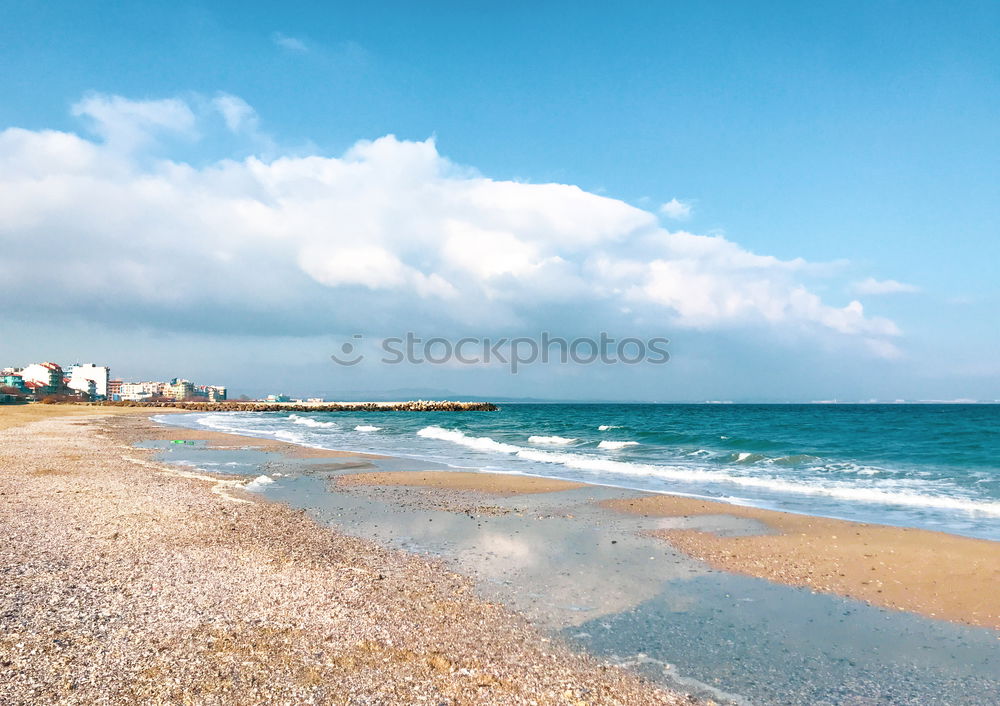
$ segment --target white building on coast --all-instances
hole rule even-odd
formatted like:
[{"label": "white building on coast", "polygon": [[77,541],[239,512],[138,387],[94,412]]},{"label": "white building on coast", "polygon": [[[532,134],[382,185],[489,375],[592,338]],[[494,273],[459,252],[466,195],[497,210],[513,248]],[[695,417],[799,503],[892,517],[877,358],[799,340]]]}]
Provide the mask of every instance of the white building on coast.
[{"label": "white building on coast", "polygon": [[68,368],[69,378],[67,385],[70,389],[94,395],[101,398],[107,398],[108,384],[110,376],[110,368],[105,366],[97,366],[93,363],[83,364],[76,363]]},{"label": "white building on coast", "polygon": [[20,374],[25,384],[33,390],[39,390],[50,393],[55,392],[61,388],[63,383],[63,369],[58,365],[51,362],[33,363],[21,369]]}]

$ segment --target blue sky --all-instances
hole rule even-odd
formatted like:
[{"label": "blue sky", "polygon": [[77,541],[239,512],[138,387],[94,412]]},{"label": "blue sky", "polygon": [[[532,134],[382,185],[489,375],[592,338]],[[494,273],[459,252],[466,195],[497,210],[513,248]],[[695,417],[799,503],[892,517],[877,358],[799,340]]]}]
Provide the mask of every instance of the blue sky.
[{"label": "blue sky", "polygon": [[[302,264],[342,256],[318,233],[294,253],[309,282],[291,269],[273,280],[331,307],[363,308],[363,318],[331,314],[329,333],[286,326],[228,330],[242,316],[237,303],[200,308],[151,296],[137,286],[82,293],[54,277],[41,298],[23,280],[0,289],[6,302],[46,299],[23,315],[4,314],[0,356],[15,364],[36,357],[105,357],[126,377],[216,375],[236,389],[262,393],[257,366],[285,371],[267,384],[296,392],[387,389],[419,384],[463,393],[646,399],[1000,398],[997,262],[1000,258],[1000,5],[994,3],[641,3],[373,4],[144,3],[26,3],[0,8],[0,128],[67,132],[109,151],[107,125],[117,126],[120,152],[123,120],[142,115],[145,138],[127,146],[131,189],[150,173],[164,179],[164,161],[210,171],[221,159],[340,158],[359,141],[396,135],[392,168],[445,169],[463,194],[467,189],[454,170],[521,185],[563,184],[652,213],[660,228],[725,239],[745,253],[810,264],[793,275],[767,273],[768,300],[742,319],[711,314],[687,292],[701,280],[684,280],[683,295],[650,284],[645,293],[665,310],[638,315],[634,295],[618,320],[614,296],[578,306],[573,329],[663,330],[675,343],[670,370],[547,371],[511,379],[500,371],[365,369],[348,378],[322,361],[333,342],[371,322],[369,336],[393,335],[404,319],[448,334],[484,330],[506,319],[512,331],[557,327],[568,305],[505,271],[523,297],[499,312],[487,272],[467,288],[392,235],[379,234],[380,247],[399,257],[406,270],[368,270],[398,283],[366,289],[337,272]],[[579,265],[579,277],[593,277],[594,259],[610,253],[615,263],[671,259],[646,248],[653,235],[632,236],[635,214],[614,212],[627,223],[585,252],[566,245],[571,234],[535,233],[528,239],[540,264],[556,258]],[[802,285],[832,311],[860,300],[866,320],[885,319],[899,331],[829,323],[830,311],[774,318],[768,308]],[[434,273],[457,287],[463,300],[489,299],[484,319],[432,303],[410,309],[416,287],[425,296]],[[126,236],[111,223],[65,234],[68,251],[87,238],[113,253]],[[169,123],[127,106],[172,101],[188,106],[193,122]],[[0,239],[8,249],[32,236],[24,215],[8,214]],[[236,97],[248,111],[237,128],[220,122],[220,96]],[[293,319],[282,303],[273,301],[241,311],[249,318]],[[194,346],[222,359],[253,349],[251,360],[234,368],[206,362]],[[721,250],[698,276],[733,278]],[[419,168],[402,153],[430,138],[435,146]],[[153,259],[172,237],[152,227],[144,236]],[[80,353],[73,326],[106,333]],[[760,291],[749,279],[744,289],[716,291],[726,302]],[[486,221],[469,218],[479,233],[497,233],[494,214]],[[373,197],[362,221],[385,217]],[[690,212],[662,212],[660,206],[676,199]],[[68,300],[89,302],[78,311],[58,301],[60,287]],[[254,256],[239,271],[252,274],[265,260]],[[163,361],[150,356],[170,338]],[[621,289],[620,278],[594,286]],[[524,190],[509,208],[523,208]],[[143,266],[141,249],[127,255]]]}]

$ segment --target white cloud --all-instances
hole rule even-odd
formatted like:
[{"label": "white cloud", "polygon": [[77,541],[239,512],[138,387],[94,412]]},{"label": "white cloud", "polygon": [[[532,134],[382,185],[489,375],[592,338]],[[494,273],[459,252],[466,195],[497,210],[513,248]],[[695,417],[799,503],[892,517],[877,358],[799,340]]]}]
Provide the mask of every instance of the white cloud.
[{"label": "white cloud", "polygon": [[309,51],[308,47],[303,40],[290,36],[284,34],[280,32],[274,32],[271,37],[272,42],[283,49],[298,53],[305,53]]},{"label": "white cloud", "polygon": [[230,131],[237,134],[248,131],[256,132],[258,128],[258,120],[256,112],[247,102],[240,97],[224,93],[218,93],[211,103],[223,117],[227,127]]},{"label": "white cloud", "polygon": [[241,98],[227,93],[219,92],[212,100],[210,105],[222,118],[229,133],[234,136],[244,138],[258,155],[274,156],[277,149],[273,139],[261,130],[259,124],[259,118],[254,108]]},{"label": "white cloud", "polygon": [[91,94],[72,106],[72,115],[89,118],[93,129],[109,145],[126,151],[134,149],[161,133],[180,133],[193,135],[196,121],[194,113],[186,102],[178,99],[135,101],[116,96],[109,96],[101,94]]},{"label": "white cloud", "polygon": [[916,293],[920,291],[920,288],[914,285],[899,282],[891,279],[887,280],[877,280],[871,277],[866,278],[866,279],[852,283],[851,290],[858,294],[865,295],[876,295],[900,293]]},{"label": "white cloud", "polygon": [[[811,263],[755,254],[724,238],[664,230],[652,213],[569,185],[495,181],[441,157],[433,140],[412,143],[389,136],[357,144],[340,157],[310,156],[220,161],[199,167],[172,160],[141,160],[143,140],[121,138],[95,142],[67,133],[11,128],[0,133],[0,243],[8,254],[8,271],[33,274],[0,278],[0,298],[20,302],[22,316],[102,317],[120,326],[304,335],[345,330],[377,331],[378,327],[552,330],[570,326],[634,331],[643,326],[662,333],[680,327],[707,330],[744,327],[858,338],[879,355],[890,355],[898,331],[891,321],[867,316],[859,302],[831,306],[809,289],[809,280],[819,269]],[[91,96],[77,113],[101,120],[103,135],[129,135],[129,124],[195,131],[194,111],[181,100],[132,103],[120,97]],[[256,113],[240,98],[222,94],[212,102],[233,132],[256,131]],[[129,144],[135,153],[123,152],[112,143]]]},{"label": "white cloud", "polygon": [[670,201],[665,203],[660,206],[660,213],[674,220],[687,220],[693,215],[693,206],[689,203],[683,202],[673,197]]}]

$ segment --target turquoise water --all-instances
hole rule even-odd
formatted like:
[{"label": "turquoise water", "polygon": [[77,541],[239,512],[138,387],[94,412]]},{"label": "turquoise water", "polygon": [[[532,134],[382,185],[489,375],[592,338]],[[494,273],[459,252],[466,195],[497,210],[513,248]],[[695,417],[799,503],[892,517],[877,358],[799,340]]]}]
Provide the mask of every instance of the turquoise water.
[{"label": "turquoise water", "polygon": [[1000,405],[523,405],[511,404],[491,413],[223,413],[163,416],[163,422],[274,438],[317,447],[376,452],[487,470],[550,476],[645,490],[695,495],[742,504],[856,520],[932,529],[997,540],[1000,536]]}]

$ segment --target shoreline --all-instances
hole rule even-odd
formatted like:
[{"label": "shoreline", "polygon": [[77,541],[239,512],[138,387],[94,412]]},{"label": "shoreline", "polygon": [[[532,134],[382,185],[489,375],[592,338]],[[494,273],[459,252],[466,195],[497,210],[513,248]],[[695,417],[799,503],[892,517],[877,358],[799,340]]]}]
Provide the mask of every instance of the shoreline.
[{"label": "shoreline", "polygon": [[[321,702],[437,703],[530,704],[690,704],[687,696],[668,692],[633,673],[580,654],[542,634],[509,609],[476,597],[468,579],[434,562],[338,532],[313,521],[304,512],[239,491],[237,497],[208,491],[233,475],[185,473],[148,459],[152,452],[131,445],[157,427],[176,433],[141,416],[96,414],[66,415],[8,425],[0,433],[0,524],[8,546],[0,560],[5,583],[0,614],[0,701],[13,704],[60,701],[124,703],[191,700],[215,703]],[[310,453],[304,464],[358,454]],[[221,434],[215,441],[242,448],[244,438]],[[276,444],[256,449],[271,454]]]},{"label": "shoreline", "polygon": [[[743,537],[722,536],[704,531],[681,529],[651,530],[647,533],[716,568],[828,594],[860,600],[878,606],[974,626],[1000,629],[1000,594],[993,588],[1000,584],[1000,542],[933,530],[880,524],[748,506],[694,497],[536,475],[457,470],[410,473],[391,471],[372,474],[366,483],[364,473],[342,477],[337,484],[418,487],[426,491],[474,491],[507,496],[545,491],[532,489],[550,484],[552,490],[579,487],[612,488],[637,494],[634,499],[603,501],[602,506],[615,512],[651,518],[684,518],[714,516],[755,520],[768,529],[770,533]],[[251,444],[283,450],[287,454],[348,455],[375,458],[392,458],[373,454],[316,449],[282,441],[169,426],[204,439],[216,434],[250,440]]]},{"label": "shoreline", "polygon": [[[993,520],[994,507],[987,510],[950,508],[951,517],[936,516],[924,523],[906,513],[913,509],[906,501],[896,505],[891,499],[883,500],[889,513],[879,513],[880,502],[844,501],[834,507],[826,507],[805,502],[814,494],[798,495],[790,492],[783,503],[780,499],[755,497],[752,493],[745,497],[716,497],[707,488],[689,489],[646,487],[642,480],[618,480],[613,473],[598,480],[590,478],[588,473],[578,472],[575,466],[567,465],[565,472],[556,462],[551,469],[535,467],[527,470],[504,470],[496,472],[571,482],[579,482],[594,486],[689,498],[739,507],[752,507],[768,511],[857,523],[916,529],[1000,543],[1000,535],[993,525],[971,525],[962,523],[975,517],[982,521]],[[438,464],[460,471],[480,471],[473,461],[463,462],[433,461]],[[427,455],[405,451],[399,452],[388,449],[386,457],[404,458],[421,464]],[[338,448],[354,449],[353,453],[366,453],[373,438],[363,440],[361,447],[353,442],[333,443]],[[326,449],[330,442],[320,440],[316,446],[300,440],[287,442],[293,447]],[[273,435],[261,431],[258,439],[275,439]],[[253,431],[226,431],[234,435],[253,434]],[[932,504],[934,510],[943,512],[946,505],[937,506]],[[897,510],[903,512],[902,517],[894,514]],[[538,449],[546,453],[550,449]]]}]

